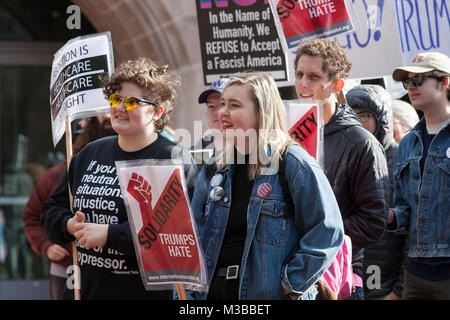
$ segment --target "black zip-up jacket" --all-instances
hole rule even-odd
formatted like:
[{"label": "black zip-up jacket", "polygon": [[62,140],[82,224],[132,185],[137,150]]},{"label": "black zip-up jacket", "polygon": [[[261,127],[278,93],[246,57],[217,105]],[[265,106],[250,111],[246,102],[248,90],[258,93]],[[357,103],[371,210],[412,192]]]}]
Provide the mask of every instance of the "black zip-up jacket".
[{"label": "black zip-up jacket", "polygon": [[[392,292],[401,297],[403,286],[403,274],[407,259],[407,254],[409,245],[407,239],[408,234],[405,230],[395,232],[386,230],[382,238],[366,247],[364,253],[364,292],[366,298],[374,298],[384,296]],[[352,88],[346,96],[349,105],[355,108],[367,111],[375,116],[377,123],[377,129],[374,135],[382,145],[385,151],[388,166],[390,187],[387,199],[389,207],[393,207],[393,181],[394,159],[395,153],[398,147],[393,137],[393,126],[391,98],[389,94],[383,87],[376,85],[365,85]],[[380,275],[380,287],[374,286],[371,280],[374,272],[367,272],[371,266],[375,266],[379,267]]]},{"label": "black zip-up jacket", "polygon": [[348,105],[337,105],[337,111],[324,128],[324,170],[335,194],[343,218],[345,234],[352,238],[352,262],[353,272],[362,277],[363,269],[363,248],[377,240],[383,235],[386,224],[388,206],[385,193],[388,188],[388,172],[386,160],[383,148],[376,138],[369,132],[363,128],[357,116]]}]

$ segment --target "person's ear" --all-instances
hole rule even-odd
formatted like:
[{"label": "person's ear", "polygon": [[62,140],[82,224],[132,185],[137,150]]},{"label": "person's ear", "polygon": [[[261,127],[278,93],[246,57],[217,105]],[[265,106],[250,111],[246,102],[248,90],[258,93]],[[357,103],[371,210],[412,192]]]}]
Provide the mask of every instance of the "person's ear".
[{"label": "person's ear", "polygon": [[155,108],[155,111],[153,115],[153,121],[157,121],[163,114],[165,110],[163,105],[159,105],[159,106]]},{"label": "person's ear", "polygon": [[344,86],[344,84],[345,84],[343,79],[339,78],[335,81],[334,86],[334,90],[336,93],[342,90]]},{"label": "person's ear", "polygon": [[337,99],[340,104],[347,104],[347,101],[344,94],[342,90],[345,84],[344,80],[342,78],[338,78],[334,83],[333,92],[337,94]]},{"label": "person's ear", "polygon": [[441,88],[443,91],[448,90],[448,89],[450,82],[449,77],[445,77],[441,82],[442,83]]}]

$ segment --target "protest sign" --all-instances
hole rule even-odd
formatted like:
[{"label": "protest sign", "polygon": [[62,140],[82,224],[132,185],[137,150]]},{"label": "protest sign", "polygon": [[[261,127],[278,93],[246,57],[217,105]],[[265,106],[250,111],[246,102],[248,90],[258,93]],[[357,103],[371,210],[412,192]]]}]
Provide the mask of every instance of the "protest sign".
[{"label": "protest sign", "polygon": [[261,71],[270,74],[275,81],[288,81],[288,69],[285,52],[279,39],[272,14],[267,0],[196,0],[197,8],[197,14],[203,66],[204,83],[209,84],[221,78],[227,78],[237,73],[251,70],[255,72]]},{"label": "protest sign", "polygon": [[403,57],[403,65],[409,65],[417,54],[429,51],[435,51],[443,53],[450,56],[450,42],[447,40],[450,33],[450,0],[423,0],[419,1],[403,0],[395,0],[396,21],[398,22],[398,30],[400,37],[402,57]]},{"label": "protest sign", "polygon": [[[352,0],[347,2],[349,11],[354,28],[353,32],[337,35],[333,37],[346,52],[349,60],[352,64],[349,77],[353,79],[370,78],[375,78],[390,75],[395,68],[402,64],[401,46],[398,28],[395,6],[395,1],[373,0]],[[279,16],[271,2],[271,7],[276,14],[274,16],[281,41],[286,43],[283,32],[280,27]],[[288,60],[293,61],[295,57],[296,46],[293,46],[288,53]],[[294,78],[295,65],[289,72],[291,73],[290,77]],[[280,0],[270,0],[277,4]],[[292,81],[285,85],[294,85]]]},{"label": "protest sign", "polygon": [[292,100],[288,101],[283,101],[286,109],[288,130],[294,140],[322,165],[323,157],[323,125],[322,106],[321,102],[306,102],[298,100]]},{"label": "protest sign", "polygon": [[274,14],[277,13],[279,23],[280,23],[289,50],[294,50],[302,42],[319,37],[330,37],[338,34],[350,32],[354,29],[346,2],[346,0],[270,0]]},{"label": "protest sign", "polygon": [[112,72],[114,65],[110,33],[106,32],[92,35],[83,36],[72,39],[63,46],[54,56],[52,67],[50,86],[50,106],[52,129],[54,147],[63,135],[65,128],[65,118],[69,116],[72,120],[83,117],[89,117],[100,114],[105,113],[109,111],[109,105],[103,94],[101,84],[99,78],[100,74]]},{"label": "protest sign", "polygon": [[172,289],[174,284],[184,283],[189,290],[205,291],[206,275],[201,250],[197,240],[197,234],[187,195],[182,163],[170,160],[136,160],[132,161],[116,161],[116,167],[132,233],[136,254],[144,286],[148,290],[155,290]]}]

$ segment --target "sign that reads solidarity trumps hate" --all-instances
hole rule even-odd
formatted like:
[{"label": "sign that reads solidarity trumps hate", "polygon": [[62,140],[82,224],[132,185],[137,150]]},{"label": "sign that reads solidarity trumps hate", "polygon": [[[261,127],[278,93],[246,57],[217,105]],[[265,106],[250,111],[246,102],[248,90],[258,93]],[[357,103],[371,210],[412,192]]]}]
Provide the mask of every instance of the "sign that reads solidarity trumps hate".
[{"label": "sign that reads solidarity trumps hate", "polygon": [[114,66],[110,32],[78,37],[71,40],[64,45],[54,56],[52,67],[50,86],[50,105],[53,140],[55,147],[65,131],[65,118],[70,115],[72,119],[84,117],[88,117],[108,112],[109,108],[107,100],[104,97],[99,77],[100,74],[112,72]]},{"label": "sign that reads solidarity trumps hate", "polygon": [[205,291],[206,275],[202,255],[197,239],[195,227],[189,203],[184,180],[183,166],[174,161],[168,160],[136,160],[132,161],[117,161],[116,166],[131,228],[133,239],[142,279],[147,290],[173,289],[173,284],[184,283],[189,290]]},{"label": "sign that reads solidarity trumps hate", "polygon": [[282,48],[282,44],[278,36],[271,10],[267,0],[196,0],[198,24],[199,28],[204,77],[204,83],[209,84],[221,78],[229,77],[237,73],[250,70],[268,73],[277,81],[288,81],[288,76],[285,52]]},{"label": "sign that reads solidarity trumps hate", "polygon": [[294,50],[302,42],[318,37],[330,37],[335,35],[352,31],[353,27],[347,8],[345,0],[270,0],[272,7],[278,16],[289,50]]},{"label": "sign that reads solidarity trumps hate", "polygon": [[295,100],[284,101],[287,115],[287,121],[289,132],[294,140],[322,165],[323,157],[323,132],[322,109],[321,103],[308,103]]}]

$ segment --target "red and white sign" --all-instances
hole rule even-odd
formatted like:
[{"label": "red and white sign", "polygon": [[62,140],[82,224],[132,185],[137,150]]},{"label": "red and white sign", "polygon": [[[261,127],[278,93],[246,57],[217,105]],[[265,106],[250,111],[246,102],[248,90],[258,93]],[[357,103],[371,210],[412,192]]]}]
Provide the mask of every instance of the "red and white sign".
[{"label": "red and white sign", "polygon": [[183,167],[179,165],[155,165],[154,160],[140,160],[151,164],[138,166],[133,162],[121,161],[116,163],[118,173],[130,224],[142,277],[147,290],[160,290],[164,288],[169,288],[176,283],[185,283],[188,289],[200,290],[205,282],[205,274],[201,251],[197,240],[195,228],[184,181]]},{"label": "red and white sign", "polygon": [[294,140],[300,145],[313,157],[320,163],[323,159],[322,154],[323,129],[322,114],[322,107],[320,103],[306,103],[293,100],[294,101],[284,101],[287,114],[287,123],[289,132]]},{"label": "red and white sign", "polygon": [[289,50],[295,49],[300,43],[318,37],[329,37],[344,33],[350,32],[354,29],[347,7],[345,0],[270,0],[272,7],[276,9],[278,16],[287,44]]}]

